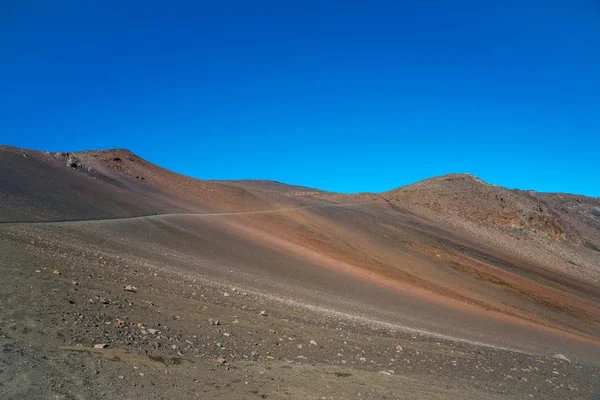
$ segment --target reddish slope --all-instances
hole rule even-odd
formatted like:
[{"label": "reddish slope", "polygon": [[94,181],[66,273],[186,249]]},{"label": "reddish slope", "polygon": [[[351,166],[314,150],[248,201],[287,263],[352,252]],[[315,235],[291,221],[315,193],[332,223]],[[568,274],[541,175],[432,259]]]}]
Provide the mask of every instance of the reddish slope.
[{"label": "reddish slope", "polygon": [[[470,176],[440,177],[381,195],[340,195],[262,181],[223,182],[201,181],[164,170],[124,150],[96,151],[54,155],[4,148],[1,172],[3,197],[2,220],[8,221],[115,218],[160,213],[184,213],[274,210],[310,204],[355,204],[351,207],[319,207],[262,214],[160,216],[129,220],[31,226],[25,224],[5,225],[3,233],[29,238],[58,237],[68,232],[70,246],[78,243],[75,238],[101,246],[97,251],[135,254],[146,263],[162,268],[181,268],[189,273],[242,283],[306,303],[316,288],[328,306],[343,312],[381,308],[376,317],[395,322],[405,321],[409,326],[498,343],[488,325],[505,333],[502,343],[521,341],[538,330],[544,331],[543,339],[575,348],[575,343],[594,341],[600,335],[599,284],[584,277],[595,274],[587,263],[564,269],[587,236],[570,218],[563,218],[548,203],[529,194],[488,185]],[[543,343],[531,337],[528,349],[543,348]],[[594,266],[593,253],[582,253],[584,261]],[[468,324],[479,327],[469,336]],[[533,323],[533,330],[521,328]],[[520,247],[510,247],[517,239]]]},{"label": "reddish slope", "polygon": [[268,209],[310,203],[310,199],[257,190],[238,185],[212,181],[202,181],[171,172],[146,161],[126,150],[89,151],[73,153],[59,153],[53,154],[2,146],[0,150],[0,197],[2,204],[0,211],[0,222],[94,219],[170,213],[218,211],[236,211]]},{"label": "reddish slope", "polygon": [[394,205],[408,210],[449,227],[467,232],[472,236],[533,261],[549,266],[562,272],[600,283],[600,253],[593,248],[600,247],[599,225],[600,218],[596,219],[593,213],[600,205],[600,200],[573,196],[576,210],[568,211],[567,202],[559,200],[561,195],[540,194],[528,191],[512,190],[488,184],[468,174],[454,174],[426,180],[385,193],[383,197]]}]

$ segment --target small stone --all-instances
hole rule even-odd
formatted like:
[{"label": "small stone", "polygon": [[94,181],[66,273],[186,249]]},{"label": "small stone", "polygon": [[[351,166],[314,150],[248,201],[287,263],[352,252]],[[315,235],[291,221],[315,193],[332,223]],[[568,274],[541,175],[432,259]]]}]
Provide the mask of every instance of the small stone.
[{"label": "small stone", "polygon": [[399,345],[396,345],[395,348],[397,351],[403,351],[403,346]]},{"label": "small stone", "polygon": [[128,285],[123,289],[130,292],[137,292],[137,287],[136,287],[132,285]]},{"label": "small stone", "polygon": [[53,272],[53,274],[57,275],[61,275],[62,273],[59,271],[55,269]]},{"label": "small stone", "polygon": [[263,311],[260,311],[260,315],[264,317],[267,317],[268,315],[268,314],[265,310],[261,310]]},{"label": "small stone", "polygon": [[110,302],[109,300],[102,297],[99,300],[100,303],[105,304],[109,304]]},{"label": "small stone", "polygon": [[220,357],[215,360],[217,363],[222,364],[226,363],[226,360],[222,357]]},{"label": "small stone", "polygon": [[311,340],[310,339],[309,344],[312,345],[316,346],[317,344],[317,342],[313,340]]},{"label": "small stone", "polygon": [[217,342],[216,345],[217,347],[222,348],[225,346],[220,342]]},{"label": "small stone", "polygon": [[298,349],[302,350],[303,348],[303,344],[298,344],[297,347]]},{"label": "small stone", "polygon": [[94,347],[94,349],[103,349],[109,346],[106,344],[95,344]]},{"label": "small stone", "polygon": [[151,329],[147,329],[147,332],[152,335],[156,335],[154,334],[158,333],[158,330],[153,328],[149,328]]},{"label": "small stone", "polygon": [[222,334],[226,337],[229,337],[230,335],[230,334],[226,332]]},{"label": "small stone", "polygon": [[571,363],[570,359],[569,359],[565,356],[561,354],[557,354],[552,357],[555,359],[556,359],[564,361]]},{"label": "small stone", "polygon": [[76,281],[72,281],[72,285],[78,285],[78,282]]},{"label": "small stone", "polygon": [[392,375],[390,372],[386,371],[379,371],[379,374],[390,376]]}]

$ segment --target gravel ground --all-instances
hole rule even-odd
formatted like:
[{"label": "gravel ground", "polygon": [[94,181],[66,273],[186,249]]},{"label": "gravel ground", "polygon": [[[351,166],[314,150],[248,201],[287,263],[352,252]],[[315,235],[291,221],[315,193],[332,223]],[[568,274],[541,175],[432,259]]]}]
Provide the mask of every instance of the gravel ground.
[{"label": "gravel ground", "polygon": [[140,264],[124,263],[119,258],[103,253],[65,254],[37,243],[28,243],[26,252],[22,243],[2,240],[0,267],[5,284],[0,287],[0,397],[4,399],[33,398],[71,399],[118,398],[251,398],[346,399],[445,398],[487,398],[594,399],[600,395],[600,368],[596,365],[460,343],[387,330],[325,315],[271,300],[265,296],[221,283],[204,281],[201,276],[183,275]]}]

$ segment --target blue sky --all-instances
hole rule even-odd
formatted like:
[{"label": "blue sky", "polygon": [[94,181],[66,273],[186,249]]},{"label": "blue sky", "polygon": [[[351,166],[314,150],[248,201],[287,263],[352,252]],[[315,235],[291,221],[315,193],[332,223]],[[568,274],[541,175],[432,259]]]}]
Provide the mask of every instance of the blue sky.
[{"label": "blue sky", "polygon": [[600,5],[596,0],[488,2],[484,1],[287,1],[157,2],[67,1],[55,2],[3,0],[0,11],[0,143],[41,150],[66,151],[124,147],[157,164],[194,177],[210,179],[263,178],[342,192],[383,191],[429,177],[454,172],[469,172],[497,185],[600,196]]}]

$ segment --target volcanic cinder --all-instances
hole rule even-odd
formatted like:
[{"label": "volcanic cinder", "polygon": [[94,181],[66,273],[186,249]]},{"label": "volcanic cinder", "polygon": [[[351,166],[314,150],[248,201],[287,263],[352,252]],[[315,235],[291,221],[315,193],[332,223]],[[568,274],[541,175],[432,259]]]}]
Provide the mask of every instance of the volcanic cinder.
[{"label": "volcanic cinder", "polygon": [[437,177],[384,193],[347,195],[267,181],[202,181],[167,171],[124,149],[53,154],[0,146],[0,266],[4,282],[0,289],[0,398],[530,398],[595,398],[600,392],[600,200],[576,195],[538,193],[497,187],[464,173]]}]

